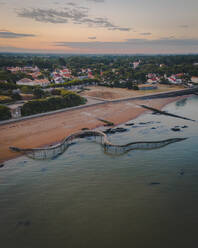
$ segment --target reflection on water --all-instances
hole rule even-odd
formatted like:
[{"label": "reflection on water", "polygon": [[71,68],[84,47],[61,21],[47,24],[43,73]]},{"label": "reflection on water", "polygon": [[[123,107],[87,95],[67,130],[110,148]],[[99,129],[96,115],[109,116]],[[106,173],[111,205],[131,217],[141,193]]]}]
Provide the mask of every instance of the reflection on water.
[{"label": "reflection on water", "polygon": [[[121,144],[133,141],[166,139],[176,137],[180,138],[189,137],[186,141],[173,144],[158,150],[144,151],[133,151],[121,156],[105,155],[101,147],[91,142],[82,142],[73,146],[65,153],[56,159],[47,161],[36,161],[23,157],[7,162],[4,168],[0,168],[0,221],[1,225],[0,240],[3,248],[62,247],[72,248],[127,247],[196,247],[198,239],[197,234],[198,217],[197,213],[198,203],[198,124],[187,121],[159,115],[146,114],[133,121],[135,126],[125,126],[129,131],[125,133],[109,135],[109,139],[115,143]],[[198,120],[198,97],[187,98],[184,103],[172,103],[163,110]],[[178,125],[181,130],[177,133],[170,129]]]}]

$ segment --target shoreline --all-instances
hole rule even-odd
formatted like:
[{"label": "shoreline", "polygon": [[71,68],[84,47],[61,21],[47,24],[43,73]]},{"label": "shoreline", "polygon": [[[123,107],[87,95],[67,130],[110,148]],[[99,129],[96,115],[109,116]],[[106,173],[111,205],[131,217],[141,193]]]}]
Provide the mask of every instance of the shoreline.
[{"label": "shoreline", "polygon": [[0,163],[4,163],[4,162],[21,156],[21,154],[15,153],[9,150],[10,145],[22,148],[30,148],[41,147],[60,142],[62,140],[67,136],[84,128],[94,129],[105,125],[96,118],[105,119],[114,122],[115,126],[122,124],[135,119],[146,112],[149,111],[136,105],[143,104],[148,105],[160,109],[169,104],[189,96],[181,96],[158,99],[132,100],[121,102],[109,102],[96,106],[86,106],[88,108],[68,110],[67,112],[57,113],[53,115],[40,117],[36,118],[13,123],[7,124],[1,126],[0,155]]}]

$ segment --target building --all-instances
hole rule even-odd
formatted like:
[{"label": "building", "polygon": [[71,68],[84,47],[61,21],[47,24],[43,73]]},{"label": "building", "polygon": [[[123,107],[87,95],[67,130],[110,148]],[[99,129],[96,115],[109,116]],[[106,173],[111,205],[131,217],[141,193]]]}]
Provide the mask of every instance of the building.
[{"label": "building", "polygon": [[17,85],[33,86],[39,86],[44,87],[49,85],[50,84],[49,80],[45,79],[42,79],[38,80],[40,79],[35,80],[27,79],[29,78],[25,78],[23,79],[22,79],[16,82]]},{"label": "building", "polygon": [[154,90],[158,88],[157,85],[149,84],[141,84],[143,85],[138,85],[139,90]]},{"label": "building", "polygon": [[38,67],[36,66],[34,67],[30,66],[27,66],[23,67],[7,67],[7,70],[11,71],[13,73],[20,72],[18,71],[25,72],[33,72],[31,73],[39,72],[40,71]]},{"label": "building", "polygon": [[94,77],[92,73],[93,72],[88,72],[88,78],[90,79],[94,79]]},{"label": "building", "polygon": [[78,76],[78,79],[83,80],[84,79],[88,79],[88,76],[86,75],[84,76]]},{"label": "building", "polygon": [[12,118],[20,118],[21,116],[21,107],[23,106],[23,102],[22,104],[13,104],[9,105],[9,107],[11,114]]},{"label": "building", "polygon": [[140,61],[136,62],[133,62],[133,68],[135,69],[140,65]]},{"label": "building", "polygon": [[172,84],[182,84],[183,83],[182,79],[175,78],[177,77],[174,75],[170,76],[172,77],[168,77],[168,81]]},{"label": "building", "polygon": [[39,79],[33,81],[34,85],[35,86],[40,85],[38,86],[44,87],[48,86],[50,83],[48,79],[42,79],[38,80]]},{"label": "building", "polygon": [[30,79],[28,78],[25,78],[21,79],[15,83],[18,85],[28,85],[32,86],[32,82],[34,82]]},{"label": "building", "polygon": [[55,76],[53,79],[56,85],[57,84],[64,83],[64,79],[60,76]]}]

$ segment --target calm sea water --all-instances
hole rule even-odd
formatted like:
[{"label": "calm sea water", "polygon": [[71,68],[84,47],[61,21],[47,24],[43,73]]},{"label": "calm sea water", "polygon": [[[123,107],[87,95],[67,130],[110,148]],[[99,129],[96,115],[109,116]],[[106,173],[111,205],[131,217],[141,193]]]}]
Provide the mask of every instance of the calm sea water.
[{"label": "calm sea water", "polygon": [[[147,247],[186,247],[191,248],[198,247],[198,122],[192,122],[165,116],[146,114],[133,121],[136,126],[128,128],[128,132],[109,136],[112,142],[122,144],[135,141],[151,141],[177,137],[188,137],[188,139],[156,150],[146,150],[132,151],[120,156],[106,155],[98,144],[83,141],[69,148],[69,150],[55,160],[45,161],[36,161],[23,157],[5,163],[5,167],[0,169],[0,244],[2,248],[64,248],[81,248],[132,247],[136,248]],[[168,105],[164,110],[198,120],[198,97],[194,96]],[[188,125],[180,132],[172,132],[171,127]],[[142,122],[152,122],[145,124],[138,124]]]}]

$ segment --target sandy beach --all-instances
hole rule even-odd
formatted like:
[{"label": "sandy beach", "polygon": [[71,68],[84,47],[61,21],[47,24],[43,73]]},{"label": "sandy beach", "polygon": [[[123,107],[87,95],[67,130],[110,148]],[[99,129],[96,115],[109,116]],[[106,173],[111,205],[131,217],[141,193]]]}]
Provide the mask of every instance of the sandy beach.
[{"label": "sandy beach", "polygon": [[79,131],[83,128],[88,128],[93,129],[104,125],[105,124],[97,120],[97,118],[105,119],[115,123],[117,125],[128,121],[134,119],[145,112],[146,110],[138,106],[140,103],[160,109],[169,103],[179,99],[182,97],[173,97],[175,98],[170,98],[135,101],[131,100],[125,102],[111,103],[104,103],[103,105],[87,107],[82,109],[77,109],[55,114],[53,115],[36,118],[18,122],[4,125],[1,126],[0,135],[0,163],[18,156],[20,155],[9,150],[10,145],[22,148],[29,148],[40,147],[61,141],[64,138],[74,132]]},{"label": "sandy beach", "polygon": [[183,86],[165,85],[161,85],[159,84],[157,85],[158,89],[152,90],[140,91],[142,90],[136,91],[138,90],[129,90],[125,88],[111,88],[100,86],[91,86],[85,88],[89,89],[84,91],[81,93],[81,96],[88,97],[94,97],[100,99],[107,100],[111,100],[118,99],[135,97],[149,95],[149,94],[153,94],[167,92],[175,91],[185,89]]}]

